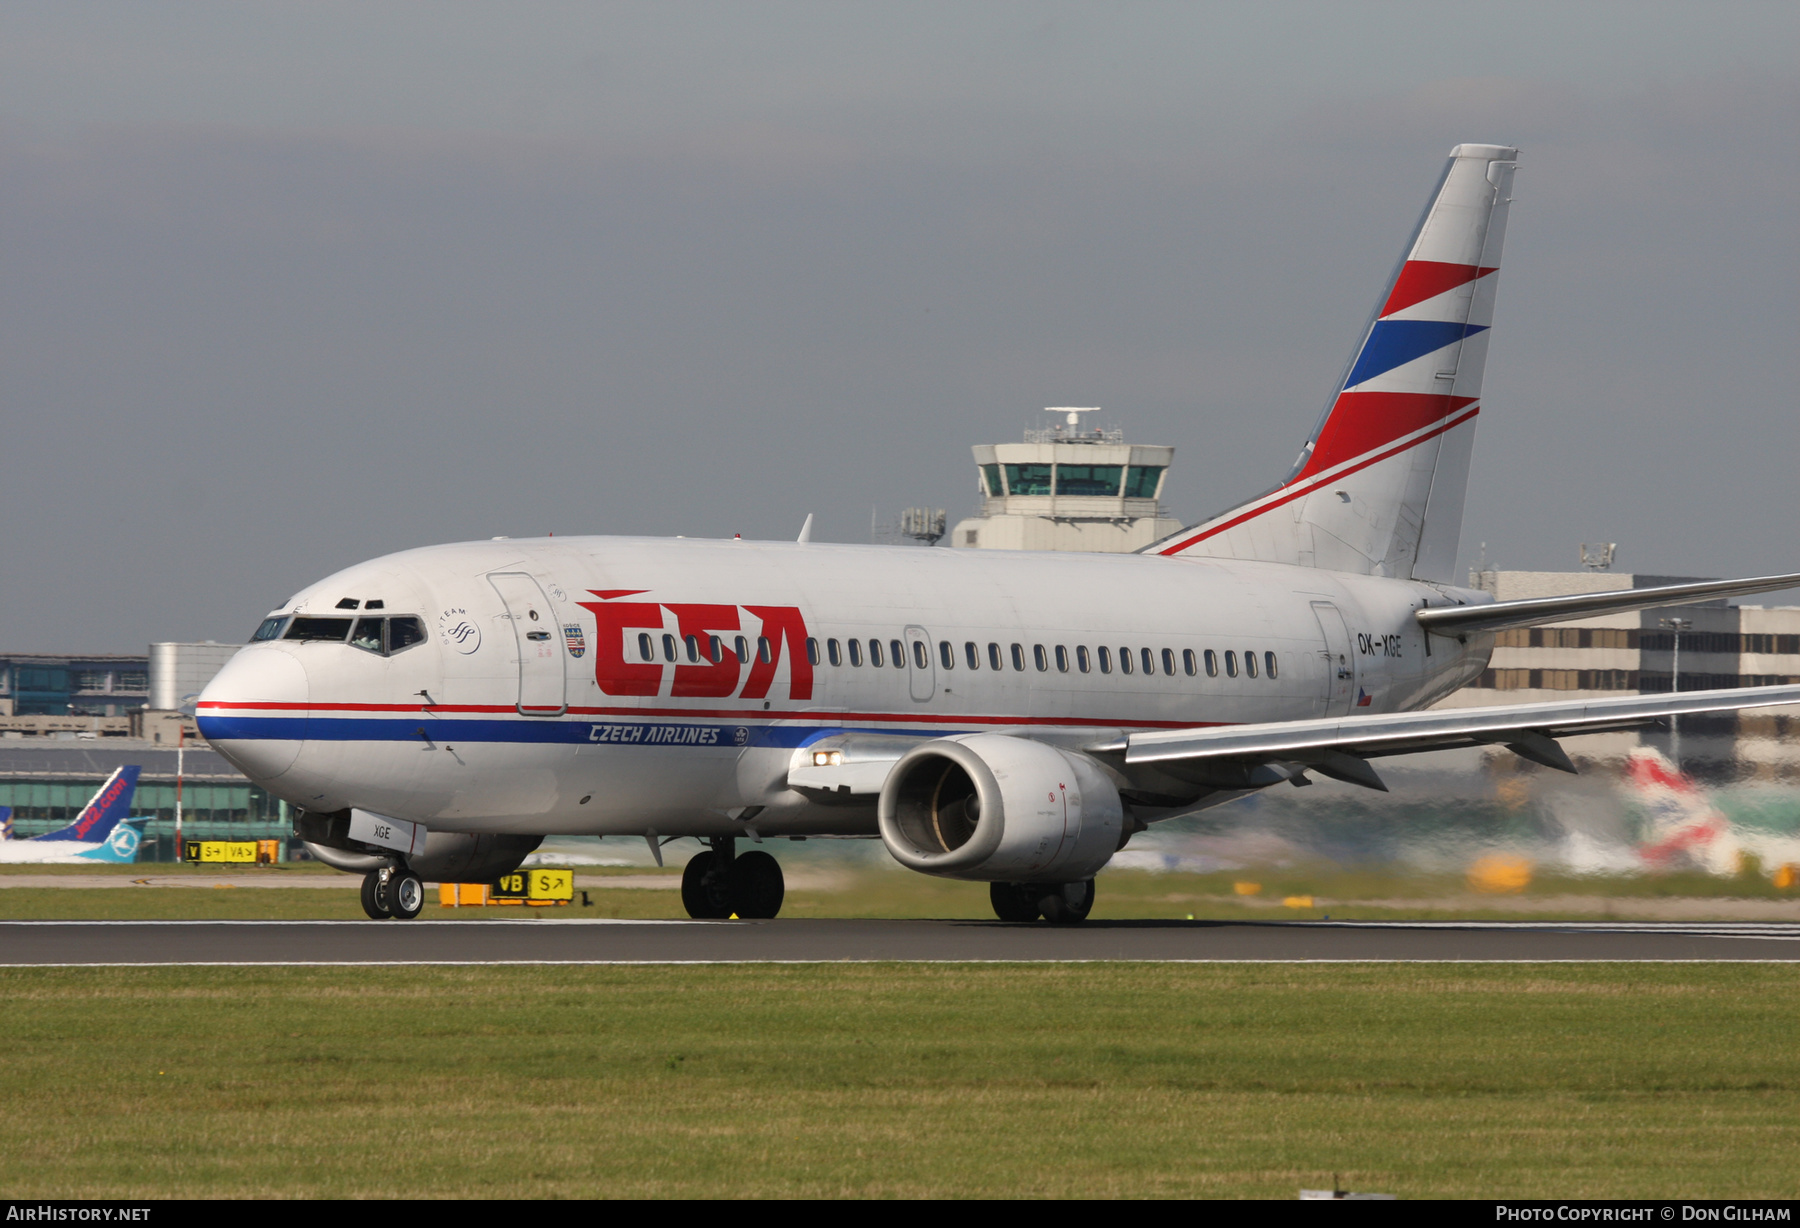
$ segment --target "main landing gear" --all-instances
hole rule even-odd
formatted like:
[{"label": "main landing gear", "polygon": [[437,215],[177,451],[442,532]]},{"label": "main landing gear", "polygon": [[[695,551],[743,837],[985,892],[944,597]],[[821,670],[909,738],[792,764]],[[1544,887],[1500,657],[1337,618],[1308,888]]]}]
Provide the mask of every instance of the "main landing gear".
[{"label": "main landing gear", "polygon": [[390,918],[409,920],[418,916],[425,901],[425,886],[418,876],[403,866],[384,868],[366,875],[361,886],[361,904],[367,916],[377,920]]},{"label": "main landing gear", "polygon": [[726,836],[707,839],[710,848],[694,856],[685,867],[682,879],[682,899],[689,916],[699,919],[724,919],[734,915],[742,919],[767,919],[776,917],[784,898],[784,879],[779,863],[767,852],[753,851],[740,855],[735,854],[735,837]]},{"label": "main landing gear", "polygon": [[990,883],[990,899],[996,915],[1003,921],[1032,922],[1041,917],[1053,924],[1074,924],[1085,920],[1091,911],[1094,900],[1094,879],[1057,884],[1012,883],[996,882]]}]

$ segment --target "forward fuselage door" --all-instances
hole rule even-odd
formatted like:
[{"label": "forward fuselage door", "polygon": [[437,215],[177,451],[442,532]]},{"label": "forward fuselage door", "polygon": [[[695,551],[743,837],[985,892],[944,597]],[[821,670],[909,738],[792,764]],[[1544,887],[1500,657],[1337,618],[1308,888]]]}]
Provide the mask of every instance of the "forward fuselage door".
[{"label": "forward fuselage door", "polygon": [[911,698],[919,702],[929,701],[935,693],[935,674],[930,637],[922,627],[908,626],[905,631],[908,656],[907,665]]},{"label": "forward fuselage door", "polygon": [[564,660],[553,609],[536,579],[522,572],[494,573],[487,576],[506,608],[506,616],[512,625],[518,656],[519,686],[517,706],[522,715],[553,716],[566,712]]},{"label": "forward fuselage door", "polygon": [[1322,633],[1324,646],[1321,652],[1325,669],[1325,716],[1342,716],[1350,713],[1356,684],[1355,664],[1346,623],[1337,607],[1330,602],[1314,601],[1311,606]]}]

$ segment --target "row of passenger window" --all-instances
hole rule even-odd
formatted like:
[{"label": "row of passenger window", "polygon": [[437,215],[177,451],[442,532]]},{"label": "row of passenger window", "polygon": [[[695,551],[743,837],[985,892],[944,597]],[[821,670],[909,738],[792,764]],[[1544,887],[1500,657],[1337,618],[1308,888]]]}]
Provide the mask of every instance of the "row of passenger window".
[{"label": "row of passenger window", "polygon": [[[1038,672],[1068,671],[1130,674],[1198,676],[1203,668],[1207,677],[1237,676],[1278,678],[1280,664],[1274,651],[1205,651],[1120,647],[1100,646],[1091,652],[1087,646],[1039,645],[1030,646],[1029,657]],[[823,656],[832,666],[906,668],[909,653],[907,640],[841,640],[826,639]],[[736,636],[729,644],[720,636],[701,637],[690,635],[680,639],[666,632],[660,638],[662,660],[719,663],[728,651],[741,663],[748,663],[752,649],[748,637]],[[989,669],[1002,672],[1009,662],[1015,672],[1027,670],[1027,647],[1013,642],[1005,652],[997,641],[986,644],[985,655],[976,641],[963,644],[963,657],[970,670],[982,669],[984,655]],[[646,663],[658,659],[656,637],[644,632],[638,636],[639,655]],[[929,649],[923,640],[910,641],[912,664],[921,670],[929,667]],[[958,663],[951,641],[938,642],[939,663],[947,671]],[[757,637],[754,651],[759,662],[771,664],[775,650],[767,637]],[[810,664],[821,665],[820,641],[810,637],[805,644]]]}]

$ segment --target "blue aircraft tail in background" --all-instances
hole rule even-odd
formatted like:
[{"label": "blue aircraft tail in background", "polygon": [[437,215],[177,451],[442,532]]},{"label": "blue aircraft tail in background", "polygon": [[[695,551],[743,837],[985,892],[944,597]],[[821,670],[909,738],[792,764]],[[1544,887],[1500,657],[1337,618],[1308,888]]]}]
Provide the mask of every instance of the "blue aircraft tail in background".
[{"label": "blue aircraft tail in background", "polygon": [[34,838],[38,841],[67,841],[96,844],[106,844],[120,823],[127,818],[141,769],[137,764],[119,767],[68,826]]}]

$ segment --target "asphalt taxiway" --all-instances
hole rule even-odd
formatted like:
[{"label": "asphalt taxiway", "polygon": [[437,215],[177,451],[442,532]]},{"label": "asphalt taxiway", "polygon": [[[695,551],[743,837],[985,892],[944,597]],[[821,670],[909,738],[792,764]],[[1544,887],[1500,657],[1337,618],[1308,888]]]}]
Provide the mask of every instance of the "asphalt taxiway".
[{"label": "asphalt taxiway", "polygon": [[500,921],[190,921],[0,922],[0,966],[578,964],[901,961],[1486,962],[1595,961],[1800,961],[1800,923],[1470,922],[1297,922],[1115,921],[1064,927],[973,921],[800,920],[701,922],[521,919]]}]

